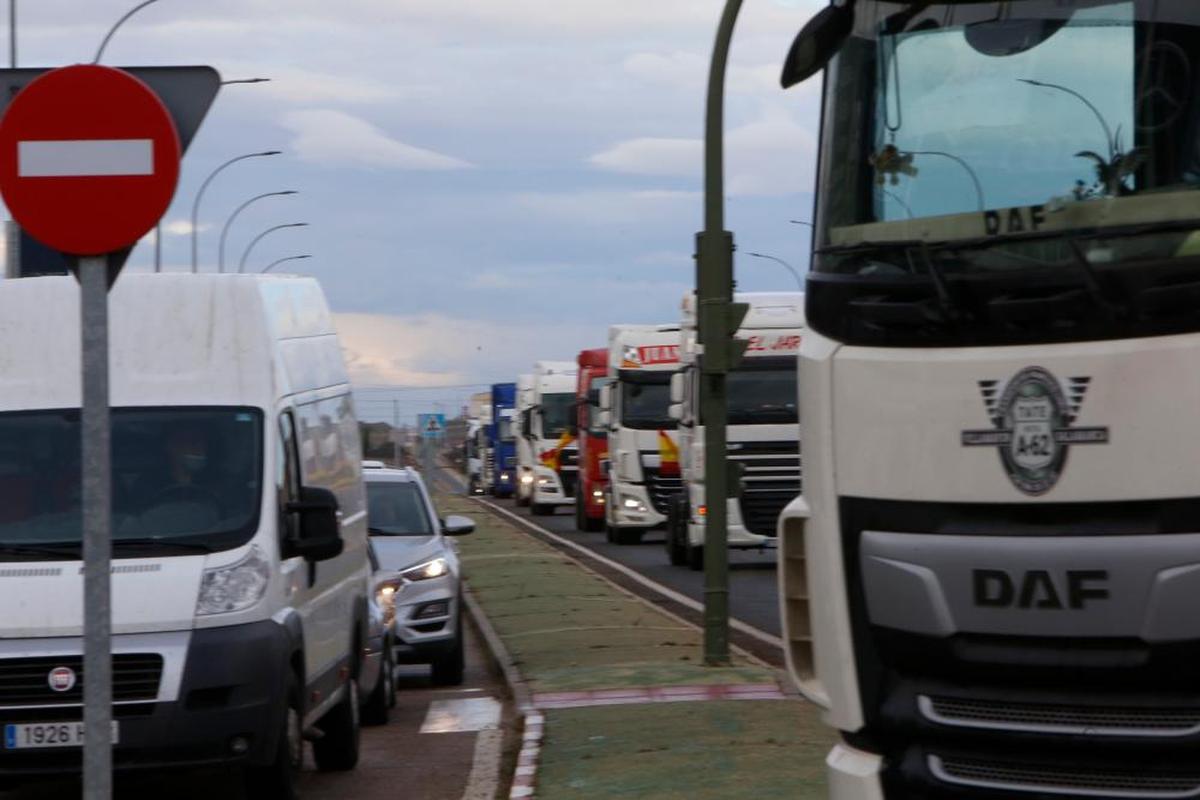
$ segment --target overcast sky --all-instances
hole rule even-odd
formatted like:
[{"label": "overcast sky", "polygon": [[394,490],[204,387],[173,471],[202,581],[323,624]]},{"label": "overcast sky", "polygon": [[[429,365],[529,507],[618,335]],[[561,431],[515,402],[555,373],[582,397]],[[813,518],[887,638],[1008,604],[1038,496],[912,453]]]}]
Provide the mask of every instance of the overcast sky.
[{"label": "overcast sky", "polygon": [[[711,45],[723,0],[161,0],[132,19],[111,43],[105,61],[111,65],[211,64],[227,79],[268,76],[273,83],[225,87],[187,155],[163,241],[166,269],[188,268],[190,207],[197,185],[221,162],[241,153],[278,148],[286,155],[240,163],[221,175],[205,196],[201,216],[201,264],[214,270],[219,227],[238,204],[259,193],[295,188],[301,195],[265,200],[245,212],[231,232],[229,253],[234,262],[254,235],[272,225],[305,220],[312,228],[278,232],[255,249],[252,268],[298,252],[314,254],[296,270],[319,277],[334,308],[355,384],[453,388],[360,395],[360,417],[391,417],[391,397],[400,397],[405,418],[436,402],[452,406],[476,383],[511,380],[538,359],[571,359],[582,348],[604,346],[611,322],[675,322],[681,297],[693,284],[693,238],[702,221],[700,187],[704,84]],[[806,268],[809,229],[788,221],[810,219],[819,80],[785,94],[778,86],[779,68],[793,36],[824,0],[746,0],[733,55],[728,114],[729,223],[741,250],[767,252]],[[90,60],[107,27],[136,3],[132,0],[19,0],[19,66],[54,66]],[[740,255],[737,282],[743,290],[795,290],[795,281],[781,266]],[[146,241],[132,256],[128,269],[151,269],[153,244]]]}]

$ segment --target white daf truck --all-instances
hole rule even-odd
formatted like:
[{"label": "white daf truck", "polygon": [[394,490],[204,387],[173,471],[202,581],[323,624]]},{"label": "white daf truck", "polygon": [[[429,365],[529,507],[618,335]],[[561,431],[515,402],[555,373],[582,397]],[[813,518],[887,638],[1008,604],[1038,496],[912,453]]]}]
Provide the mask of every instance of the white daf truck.
[{"label": "white daf truck", "polygon": [[528,406],[522,410],[519,427],[527,455],[532,456],[532,464],[525,473],[531,476],[528,498],[532,513],[539,515],[552,514],[557,507],[574,504],[578,475],[578,448],[574,431],[575,383],[578,368],[574,362],[539,361],[535,363],[529,383]]},{"label": "white daf truck", "polygon": [[682,489],[676,422],[669,415],[671,377],[680,366],[680,326],[676,325],[617,325],[609,328],[608,382],[600,391],[602,422],[607,422],[609,450],[609,480],[606,499],[606,534],[608,541],[620,544],[637,544],[645,532],[666,524],[670,507]]},{"label": "white daf truck", "polygon": [[[295,798],[305,738],[311,738],[318,767],[347,770],[357,761],[359,713],[357,681],[367,640],[369,561],[359,431],[342,353],[321,289],[314,280],[275,275],[123,275],[111,292],[112,518],[112,627],[115,769],[234,766],[245,770],[251,797]],[[40,277],[0,282],[0,609],[0,779],[7,783],[79,770],[82,733],[83,584],[81,550],[78,284],[70,277]]]},{"label": "white daf truck", "polygon": [[1200,428],[1194,411],[1200,398],[1200,221],[1195,54],[1200,37],[1200,4],[1187,0],[1136,2],[897,3],[861,0],[826,10],[792,53],[784,83],[801,80],[837,50],[826,72],[814,258],[807,289],[809,327],[800,358],[806,487],[781,520],[781,596],[788,663],[798,685],[841,736],[828,758],[829,794],[834,800],[1200,797],[1200,705],[1195,666],[1200,647]]},{"label": "white daf truck", "polygon": [[[750,308],[736,336],[749,342],[744,359],[728,376],[727,458],[742,472],[736,495],[728,504],[728,544],[733,549],[775,548],[776,526],[780,512],[801,490],[796,358],[804,329],[804,295],[800,293],[740,293],[734,299]],[[697,339],[697,319],[694,295],[684,296],[679,370],[671,382],[671,414],[677,420],[683,491],[671,505],[665,542],[670,563],[702,570],[706,508],[704,477],[704,421],[699,413],[698,388],[701,351]]]},{"label": "white daf truck", "polygon": [[528,506],[532,498],[534,485],[536,480],[535,471],[536,461],[534,439],[526,435],[525,425],[531,423],[527,413],[533,406],[533,375],[523,373],[517,380],[516,403],[512,426],[512,432],[516,441],[517,463],[517,481],[515,501],[518,506]]}]

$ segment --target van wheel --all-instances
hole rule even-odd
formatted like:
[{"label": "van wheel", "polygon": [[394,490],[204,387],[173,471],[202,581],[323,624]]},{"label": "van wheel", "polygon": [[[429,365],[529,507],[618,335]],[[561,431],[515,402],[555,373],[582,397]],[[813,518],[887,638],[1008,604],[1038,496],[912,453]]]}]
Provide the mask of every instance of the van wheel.
[{"label": "van wheel", "polygon": [[685,545],[687,556],[687,564],[690,569],[697,572],[704,570],[704,550],[703,546],[689,546]]},{"label": "van wheel", "polygon": [[452,650],[431,664],[431,681],[438,686],[457,686],[463,684],[465,667],[464,638],[462,627],[461,601],[460,599],[457,621],[457,635]]},{"label": "van wheel", "polygon": [[395,704],[395,687],[394,666],[392,662],[391,642],[385,639],[380,676],[376,686],[367,700],[362,710],[362,724],[375,726],[388,724],[391,709]]},{"label": "van wheel", "polygon": [[359,758],[360,730],[360,712],[357,680],[351,677],[346,684],[342,699],[317,724],[323,735],[313,743],[313,756],[319,770],[326,771],[348,771],[356,766]]},{"label": "van wheel", "polygon": [[264,800],[298,800],[297,783],[303,760],[304,747],[299,682],[294,672],[289,669],[285,691],[286,707],[280,727],[273,762],[267,765],[247,767],[243,773],[247,796]]},{"label": "van wheel", "polygon": [[686,522],[682,523],[683,503],[675,502],[669,508],[668,525],[665,537],[665,545],[670,564],[674,566],[684,566],[687,562],[687,548],[683,541]]}]

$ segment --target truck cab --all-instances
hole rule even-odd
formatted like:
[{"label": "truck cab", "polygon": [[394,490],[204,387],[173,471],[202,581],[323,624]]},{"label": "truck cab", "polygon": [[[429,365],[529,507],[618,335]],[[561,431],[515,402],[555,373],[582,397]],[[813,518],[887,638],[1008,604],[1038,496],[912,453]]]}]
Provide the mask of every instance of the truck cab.
[{"label": "truck cab", "polygon": [[512,497],[517,487],[517,467],[516,444],[513,428],[513,420],[515,412],[516,384],[511,383],[493,384],[491,391],[490,415],[493,421],[487,428],[488,440],[492,466],[489,487],[494,496],[504,498]]},{"label": "truck cab", "polygon": [[574,425],[574,410],[577,367],[573,362],[540,361],[535,364],[530,380],[528,404],[521,413],[520,429],[527,455],[532,461],[523,475],[530,475],[528,500],[532,512],[537,515],[552,514],[557,507],[574,504],[578,477],[578,450]]},{"label": "truck cab", "polygon": [[600,399],[601,389],[607,382],[608,349],[600,348],[580,352],[577,359],[578,372],[576,386],[576,428],[578,432],[579,460],[579,484],[575,509],[577,531],[596,531],[603,528],[605,519],[607,478],[605,467],[608,457],[608,432],[601,420]]},{"label": "truck cab", "polygon": [[515,410],[513,421],[517,463],[517,479],[515,499],[516,505],[525,507],[530,504],[536,479],[535,474],[536,461],[535,454],[535,440],[526,434],[526,426],[531,424],[531,415],[527,412],[531,410],[533,402],[533,376],[529,374],[517,376]]},{"label": "truck cab", "polygon": [[[743,359],[727,378],[727,443],[729,459],[741,475],[728,507],[728,544],[733,549],[775,548],[777,519],[786,505],[802,491],[797,384],[797,358],[804,330],[804,297],[803,293],[738,293],[734,301],[750,306],[736,337],[749,342]],[[701,353],[697,337],[697,319],[694,295],[684,297],[679,372],[671,384],[672,414],[679,420],[679,451],[684,490],[673,505],[666,538],[669,562],[702,570],[705,535],[704,422],[699,411],[698,393]]]},{"label": "truck cab", "polygon": [[670,382],[680,363],[680,326],[669,325],[615,325],[609,331],[608,371],[609,383],[601,390],[601,405],[608,423],[609,445],[609,482],[606,525],[607,540],[620,544],[637,544],[645,532],[666,525],[670,508],[682,491],[677,425],[670,415]]}]

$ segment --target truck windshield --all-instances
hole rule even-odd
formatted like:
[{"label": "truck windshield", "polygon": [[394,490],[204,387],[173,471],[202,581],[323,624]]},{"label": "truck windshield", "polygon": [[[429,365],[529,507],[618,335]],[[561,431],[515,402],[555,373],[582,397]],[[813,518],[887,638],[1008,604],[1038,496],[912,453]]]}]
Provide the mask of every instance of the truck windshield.
[{"label": "truck windshield", "polygon": [[[818,212],[820,240],[813,266],[817,283],[830,272],[855,277],[838,302],[809,295],[813,327],[843,340],[846,327],[885,333],[894,341],[933,329],[945,318],[994,326],[992,339],[1037,340],[1130,335],[1130,330],[1106,333],[1086,329],[1088,316],[1134,318],[1131,295],[1184,281],[1181,271],[1200,267],[1200,90],[1200,4],[1123,0],[1017,0],[1013,2],[905,3],[862,0],[855,6],[855,30],[828,72]],[[1012,284],[1032,286],[1061,302],[1032,304]],[[857,294],[856,286],[869,283],[902,287],[886,296]],[[1139,285],[1128,285],[1130,268],[1142,273]],[[1162,271],[1147,274],[1148,263]]]},{"label": "truck windshield", "polygon": [[654,430],[665,427],[673,427],[677,424],[669,417],[671,372],[664,371],[654,372],[640,372],[631,370],[622,372],[620,376],[621,425],[633,429]]},{"label": "truck windshield", "polygon": [[366,487],[368,507],[369,534],[383,536],[432,536],[434,531],[426,506],[416,484],[395,482],[367,482]]},{"label": "truck windshield", "polygon": [[567,429],[575,400],[574,393],[557,393],[542,395],[541,400],[542,435],[543,439],[559,439]]},{"label": "truck windshield", "polygon": [[[225,550],[243,545],[256,532],[262,497],[262,414],[250,408],[117,408],[112,411],[113,545],[115,558]],[[0,413],[0,561],[54,558],[79,559],[82,535],[81,506],[80,419],[78,409]]]},{"label": "truck windshield", "polygon": [[728,424],[794,424],[799,421],[798,402],[797,362],[796,358],[746,358],[727,378]]}]

